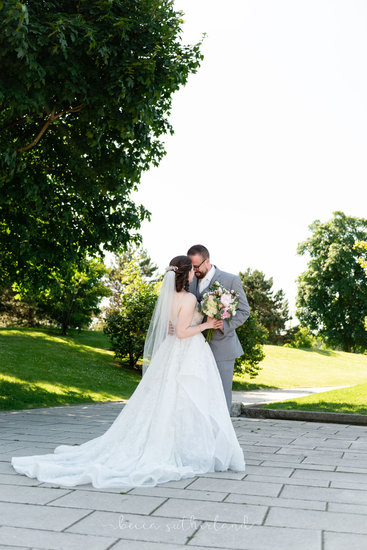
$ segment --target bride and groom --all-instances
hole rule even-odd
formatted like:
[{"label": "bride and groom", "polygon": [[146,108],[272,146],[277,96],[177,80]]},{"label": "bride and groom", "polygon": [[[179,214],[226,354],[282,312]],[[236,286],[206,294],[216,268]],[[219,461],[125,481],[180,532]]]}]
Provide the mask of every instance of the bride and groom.
[{"label": "bride and groom", "polygon": [[[208,472],[232,470],[245,472],[245,460],[231,421],[230,413],[234,359],[244,353],[234,330],[249,317],[249,306],[239,277],[222,271],[210,263],[209,251],[200,244],[189,248],[187,255],[174,257],[167,269],[146,337],[143,361],[143,377],[132,395],[110,427],[103,434],[80,445],[60,445],[50,454],[12,457],[11,464],[17,472],[42,481],[68,486],[91,483],[95,488],[154,486],[160,483],[192,477]],[[215,280],[227,289],[239,292],[239,306],[235,317],[231,320],[204,319],[197,307],[197,303]],[[209,328],[215,329],[213,337],[208,345],[202,333]]]}]

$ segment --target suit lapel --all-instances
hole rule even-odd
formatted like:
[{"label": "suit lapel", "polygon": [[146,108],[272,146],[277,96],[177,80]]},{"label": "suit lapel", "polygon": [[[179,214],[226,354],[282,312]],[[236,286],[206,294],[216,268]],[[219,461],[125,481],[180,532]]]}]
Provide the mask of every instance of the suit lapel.
[{"label": "suit lapel", "polygon": [[198,280],[195,275],[193,279],[193,280],[190,284],[190,290],[196,297],[199,301],[199,289]]},{"label": "suit lapel", "polygon": [[215,281],[221,282],[220,281],[221,271],[213,264],[215,268],[215,272],[213,277],[208,286],[204,288],[200,293],[199,289],[199,285],[197,282],[197,296],[199,301],[201,300],[204,293],[211,289],[212,286]]},{"label": "suit lapel", "polygon": [[222,282],[221,273],[222,273],[215,265],[215,272],[213,277],[210,283],[209,287],[210,289],[215,281],[216,281],[220,283],[220,284],[224,284]]},{"label": "suit lapel", "polygon": [[196,284],[195,289],[195,293],[198,300],[200,295],[199,286],[199,281],[196,277],[195,275]]}]

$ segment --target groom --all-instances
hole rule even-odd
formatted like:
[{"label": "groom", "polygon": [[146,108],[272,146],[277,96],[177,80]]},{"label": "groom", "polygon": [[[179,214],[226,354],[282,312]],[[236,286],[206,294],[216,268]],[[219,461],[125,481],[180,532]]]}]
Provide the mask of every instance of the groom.
[{"label": "groom", "polygon": [[235,329],[243,324],[249,316],[250,312],[249,305],[242,284],[241,279],[236,275],[221,271],[216,266],[211,264],[209,252],[205,246],[201,245],[194,245],[188,250],[187,254],[190,258],[195,271],[195,276],[190,284],[189,291],[195,295],[198,301],[201,301],[203,294],[209,290],[214,281],[218,281],[222,286],[228,290],[234,290],[239,293],[239,305],[235,316],[230,321],[228,319],[221,321],[221,328],[214,331],[213,336],[209,344],[215,358],[222,382],[229,412],[231,415],[233,373],[235,359],[241,356],[244,352],[236,333]]}]

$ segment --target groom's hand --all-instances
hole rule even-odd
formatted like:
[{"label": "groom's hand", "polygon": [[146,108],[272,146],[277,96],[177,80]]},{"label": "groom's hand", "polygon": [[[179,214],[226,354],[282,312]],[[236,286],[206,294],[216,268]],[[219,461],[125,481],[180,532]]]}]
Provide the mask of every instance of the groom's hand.
[{"label": "groom's hand", "polygon": [[222,331],[223,333],[224,329],[224,326],[223,321],[218,321],[217,326],[216,328]]},{"label": "groom's hand", "polygon": [[169,335],[173,335],[175,334],[175,330],[173,324],[172,325],[171,321],[169,321],[169,328],[168,333]]}]

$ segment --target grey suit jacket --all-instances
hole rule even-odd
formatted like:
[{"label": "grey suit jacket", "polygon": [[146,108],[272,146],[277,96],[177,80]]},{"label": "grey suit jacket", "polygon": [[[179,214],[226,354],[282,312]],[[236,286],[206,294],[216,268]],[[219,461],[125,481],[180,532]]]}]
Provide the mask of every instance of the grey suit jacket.
[{"label": "grey suit jacket", "polygon": [[228,290],[234,290],[239,293],[239,305],[235,316],[230,320],[223,320],[224,330],[222,331],[218,329],[214,331],[212,339],[209,344],[212,350],[214,356],[217,362],[231,360],[241,356],[244,352],[237,335],[235,329],[243,324],[249,316],[250,310],[248,302],[239,276],[219,270],[215,265],[215,272],[210,284],[200,292],[199,289],[199,281],[195,276],[189,288],[190,292],[194,294],[199,302],[202,298],[203,294],[211,288],[214,281],[218,281],[222,286]]}]

